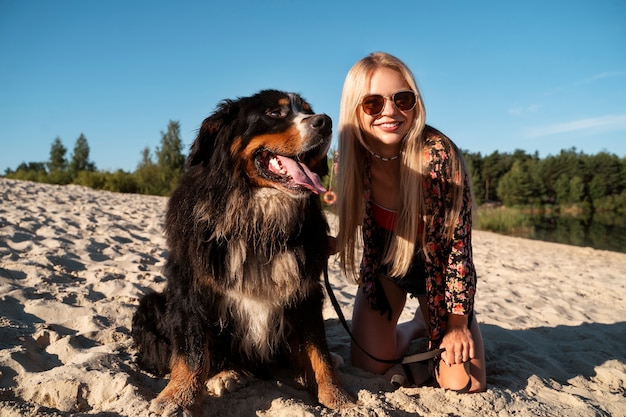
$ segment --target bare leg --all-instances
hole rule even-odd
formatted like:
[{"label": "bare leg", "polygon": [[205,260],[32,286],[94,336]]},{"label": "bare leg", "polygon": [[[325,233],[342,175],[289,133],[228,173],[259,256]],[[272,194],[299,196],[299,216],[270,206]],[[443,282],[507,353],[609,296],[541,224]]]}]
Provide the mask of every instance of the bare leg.
[{"label": "bare leg", "polygon": [[[357,292],[352,320],[352,331],[360,346],[370,354],[381,359],[397,359],[404,355],[411,341],[427,333],[425,321],[421,312],[417,312],[412,320],[398,325],[398,321],[406,302],[406,293],[390,280],[383,280],[382,284],[392,309],[391,321],[387,319],[387,314],[383,315],[371,308],[360,288]],[[351,360],[354,365],[362,369],[379,374],[385,373],[393,364],[382,363],[371,358],[353,343],[351,349]]]},{"label": "bare leg", "polygon": [[416,310],[414,317],[409,321],[397,324],[397,339],[399,347],[405,347],[404,350],[408,349],[410,342],[418,338],[428,336],[428,329],[421,308]]},{"label": "bare leg", "polygon": [[[383,287],[392,308],[392,319],[387,321],[387,315],[382,315],[370,307],[362,291],[357,292],[352,322],[352,330],[357,341],[370,354],[382,359],[394,359],[402,357],[408,348],[410,342],[416,338],[428,335],[428,310],[426,297],[419,297],[420,308],[416,313],[413,319],[407,322],[398,324],[398,320],[406,301],[406,294],[390,280],[383,280]],[[470,330],[474,341],[475,357],[470,362],[470,374],[472,382],[470,392],[483,392],[486,388],[486,375],[484,346],[481,332],[475,317]],[[448,366],[441,362],[437,379],[441,387],[448,389],[460,389],[466,386],[468,378],[463,364]],[[351,357],[353,365],[368,371],[380,374],[384,373],[391,368],[392,364],[381,363],[371,358],[353,343],[351,350]]]}]

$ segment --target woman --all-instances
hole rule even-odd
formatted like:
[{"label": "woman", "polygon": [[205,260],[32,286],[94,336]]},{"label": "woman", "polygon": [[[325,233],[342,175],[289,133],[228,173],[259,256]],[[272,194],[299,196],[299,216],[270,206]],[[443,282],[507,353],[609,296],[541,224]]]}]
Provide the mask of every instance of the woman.
[{"label": "woman", "polygon": [[[402,357],[413,339],[428,335],[430,349],[445,348],[435,366],[437,383],[442,387],[459,391],[483,392],[486,385],[484,350],[481,333],[473,313],[476,278],[471,249],[471,218],[472,200],[468,174],[461,153],[451,140],[425,123],[425,109],[412,73],[402,61],[386,53],[373,53],[356,63],[347,75],[342,92],[339,126],[338,212],[340,227],[336,242],[342,270],[359,282],[352,319],[352,330],[356,340],[351,349],[351,359],[354,365],[368,371],[383,374],[393,365],[372,358],[392,359]],[[408,294],[419,299],[420,307],[411,321],[398,324]],[[355,264],[359,225],[362,233],[363,255],[359,269]]]}]

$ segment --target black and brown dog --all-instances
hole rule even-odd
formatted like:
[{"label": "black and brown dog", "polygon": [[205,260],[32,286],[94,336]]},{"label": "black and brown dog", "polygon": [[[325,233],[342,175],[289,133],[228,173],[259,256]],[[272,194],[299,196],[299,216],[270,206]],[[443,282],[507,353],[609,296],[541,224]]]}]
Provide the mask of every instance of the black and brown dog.
[{"label": "black and brown dog", "polygon": [[169,383],[153,402],[152,410],[169,415],[194,411],[204,398],[207,380],[223,372],[248,372],[279,357],[287,357],[322,405],[336,409],[349,406],[352,402],[337,380],[326,341],[322,310],[324,296],[320,279],[328,254],[328,226],[317,194],[324,191],[319,177],[327,174],[327,154],[331,138],[331,120],[326,114],[314,114],[309,104],[296,94],[265,90],[251,97],[222,101],[214,114],[205,119],[191,148],[184,175],[169,201],[165,224],[169,255],[165,269],[167,285],[163,293],[148,294],[141,301],[133,320],[132,334],[138,347],[138,361],[143,368],[159,376],[170,374]]}]

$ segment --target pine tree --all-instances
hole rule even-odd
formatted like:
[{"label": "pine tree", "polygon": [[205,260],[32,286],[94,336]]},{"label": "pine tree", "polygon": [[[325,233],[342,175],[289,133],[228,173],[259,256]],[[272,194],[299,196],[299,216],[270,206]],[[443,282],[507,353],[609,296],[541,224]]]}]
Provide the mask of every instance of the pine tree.
[{"label": "pine tree", "polygon": [[67,168],[67,161],[65,156],[67,152],[67,150],[58,136],[54,141],[51,147],[50,154],[50,158],[47,164],[48,171],[51,173],[56,172],[64,172]]},{"label": "pine tree", "polygon": [[180,124],[176,121],[170,121],[168,125],[167,132],[161,132],[161,146],[156,149],[157,164],[159,175],[158,181],[161,190],[159,194],[167,195],[175,188],[178,183],[183,171],[185,162],[185,157],[182,153],[182,141],[180,137]]},{"label": "pine tree", "polygon": [[532,175],[533,169],[537,163],[533,160],[522,161],[518,158],[513,164],[510,170],[505,174],[501,178],[498,185],[498,194],[502,199],[503,203],[508,206],[513,206],[535,204],[539,202],[541,197],[541,186]]},{"label": "pine tree", "polygon": [[180,137],[180,124],[176,121],[170,121],[168,125],[167,132],[161,132],[161,147],[156,149],[157,163],[160,168],[172,173],[175,172],[182,172],[184,165],[185,159],[182,153],[182,141]]},{"label": "pine tree", "polygon": [[69,168],[73,176],[76,176],[78,172],[83,171],[88,171],[92,172],[95,171],[95,164],[89,161],[89,155],[90,149],[85,136],[81,133],[75,144],[75,145]]}]

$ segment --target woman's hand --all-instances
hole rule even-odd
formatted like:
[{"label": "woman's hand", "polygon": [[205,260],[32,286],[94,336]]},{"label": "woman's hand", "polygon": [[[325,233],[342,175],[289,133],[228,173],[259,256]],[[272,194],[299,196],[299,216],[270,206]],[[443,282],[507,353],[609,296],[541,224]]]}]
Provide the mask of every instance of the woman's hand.
[{"label": "woman's hand", "polygon": [[446,333],[443,338],[439,348],[445,348],[445,352],[442,353],[442,360],[449,366],[466,362],[475,357],[474,342],[469,328],[468,327],[468,315],[457,315],[451,314],[448,320],[448,324]]}]

